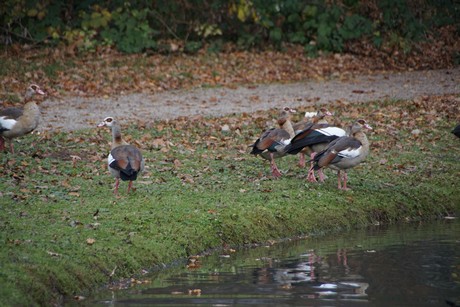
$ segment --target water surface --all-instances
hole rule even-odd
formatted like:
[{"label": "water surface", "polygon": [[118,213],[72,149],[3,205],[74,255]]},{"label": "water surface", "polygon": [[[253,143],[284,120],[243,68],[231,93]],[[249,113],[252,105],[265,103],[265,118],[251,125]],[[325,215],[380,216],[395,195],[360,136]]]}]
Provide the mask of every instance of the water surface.
[{"label": "water surface", "polygon": [[104,291],[92,298],[85,300],[84,305],[147,306],[228,306],[232,305],[249,306],[447,306],[451,303],[460,304],[460,222],[456,220],[446,220],[441,222],[379,227],[318,238],[310,238],[303,240],[215,254],[201,258],[187,269],[186,264],[139,278],[151,280],[149,284],[134,286],[124,290]]}]

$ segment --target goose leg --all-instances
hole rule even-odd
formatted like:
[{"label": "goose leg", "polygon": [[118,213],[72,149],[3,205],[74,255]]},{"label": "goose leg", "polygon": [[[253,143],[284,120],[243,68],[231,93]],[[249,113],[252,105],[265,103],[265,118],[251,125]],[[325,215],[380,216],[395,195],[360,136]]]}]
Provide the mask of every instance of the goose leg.
[{"label": "goose leg", "polygon": [[325,179],[325,176],[322,169],[319,169],[318,172],[319,178],[321,183],[323,183]]},{"label": "goose leg", "polygon": [[5,149],[5,142],[4,138],[0,136],[0,151],[6,150]]},{"label": "goose leg", "polygon": [[308,173],[307,177],[307,181],[312,182],[317,182],[316,178],[315,178],[313,166],[311,166]]},{"label": "goose leg", "polygon": [[342,189],[341,180],[341,172],[339,169],[338,174],[338,189],[340,190]]},{"label": "goose leg", "polygon": [[311,164],[310,169],[307,176],[307,180],[310,182],[317,182],[314,171],[314,164],[313,160],[316,154],[315,152],[312,152],[310,156]]},{"label": "goose leg", "polygon": [[119,182],[119,178],[116,178],[115,186],[114,190],[114,194],[117,195],[118,195]]},{"label": "goose leg", "polygon": [[299,167],[304,168],[305,166],[305,154],[301,152],[300,151],[299,158],[299,164],[298,162]]},{"label": "goose leg", "polygon": [[129,181],[128,188],[128,195],[132,187],[133,183],[133,181]]},{"label": "goose leg", "polygon": [[273,158],[273,153],[270,153],[270,161],[271,169],[273,177],[278,178],[282,176],[281,172],[279,170],[276,165],[274,157]]},{"label": "goose leg", "polygon": [[342,189],[345,190],[349,190],[351,189],[347,187],[347,184],[348,176],[346,171],[344,171],[343,178],[343,185]]},{"label": "goose leg", "polygon": [[10,150],[13,155],[14,153],[14,147],[12,139],[10,142]]}]

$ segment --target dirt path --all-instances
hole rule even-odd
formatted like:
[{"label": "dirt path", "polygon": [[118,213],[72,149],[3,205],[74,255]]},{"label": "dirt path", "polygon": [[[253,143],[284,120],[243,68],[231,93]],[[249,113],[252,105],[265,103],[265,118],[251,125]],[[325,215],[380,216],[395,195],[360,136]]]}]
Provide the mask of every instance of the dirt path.
[{"label": "dirt path", "polygon": [[106,116],[114,116],[125,124],[129,122],[144,121],[152,121],[160,119],[172,119],[179,116],[186,116],[200,114],[204,115],[221,116],[232,113],[249,112],[268,109],[285,105],[298,108],[302,111],[315,104],[325,104],[339,100],[351,102],[363,102],[386,98],[395,99],[411,99],[419,96],[428,95],[460,94],[460,66],[454,69],[429,71],[419,71],[379,75],[360,76],[348,81],[341,81],[307,82],[291,84],[277,84],[240,87],[235,89],[225,88],[217,88],[197,89],[189,91],[174,91],[164,92],[156,95],[136,94],[107,98],[92,98],[68,97],[62,100],[46,100],[41,104],[42,114],[42,121],[39,130],[73,130],[93,127]]}]

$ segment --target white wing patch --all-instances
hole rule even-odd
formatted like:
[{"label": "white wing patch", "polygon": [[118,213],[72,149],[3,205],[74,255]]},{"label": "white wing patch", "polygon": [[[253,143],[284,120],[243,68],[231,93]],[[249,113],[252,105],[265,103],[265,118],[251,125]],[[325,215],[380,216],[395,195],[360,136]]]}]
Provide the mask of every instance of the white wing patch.
[{"label": "white wing patch", "polygon": [[332,136],[334,135],[339,137],[344,136],[346,136],[346,134],[345,130],[342,129],[337,127],[328,127],[324,128],[318,129],[315,130],[328,136]]},{"label": "white wing patch", "polygon": [[311,118],[310,119],[314,117],[315,115],[316,117],[316,112],[305,112],[305,116],[303,117],[307,118]]},{"label": "white wing patch", "polygon": [[339,152],[338,151],[338,155],[344,158],[354,158],[360,155],[360,151],[362,147],[361,145],[360,147],[356,148],[348,148]]},{"label": "white wing patch", "polygon": [[284,145],[289,145],[291,141],[291,139],[282,139],[280,142]]},{"label": "white wing patch", "polygon": [[15,125],[17,121],[14,119],[8,119],[4,116],[2,117],[0,117],[0,126],[8,130],[11,130],[14,125]]},{"label": "white wing patch", "polygon": [[115,162],[115,158],[111,155],[113,154],[109,153],[108,158],[108,162],[109,166],[114,160]]}]

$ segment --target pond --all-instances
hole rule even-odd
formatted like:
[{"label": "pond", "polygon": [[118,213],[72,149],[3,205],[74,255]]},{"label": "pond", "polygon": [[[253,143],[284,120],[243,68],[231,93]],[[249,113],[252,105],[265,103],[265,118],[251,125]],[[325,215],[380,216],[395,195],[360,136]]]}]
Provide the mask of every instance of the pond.
[{"label": "pond", "polygon": [[193,262],[189,262],[189,268],[184,264],[149,275],[142,276],[141,281],[149,279],[149,283],[133,286],[128,289],[112,291],[103,291],[84,301],[84,305],[98,305],[137,306],[141,305],[170,306],[228,306],[233,305],[250,306],[453,306],[460,303],[460,220],[453,219],[430,223],[397,225],[389,227],[377,226],[366,230],[347,232],[326,237],[311,238],[235,251],[231,250],[200,258]]}]

